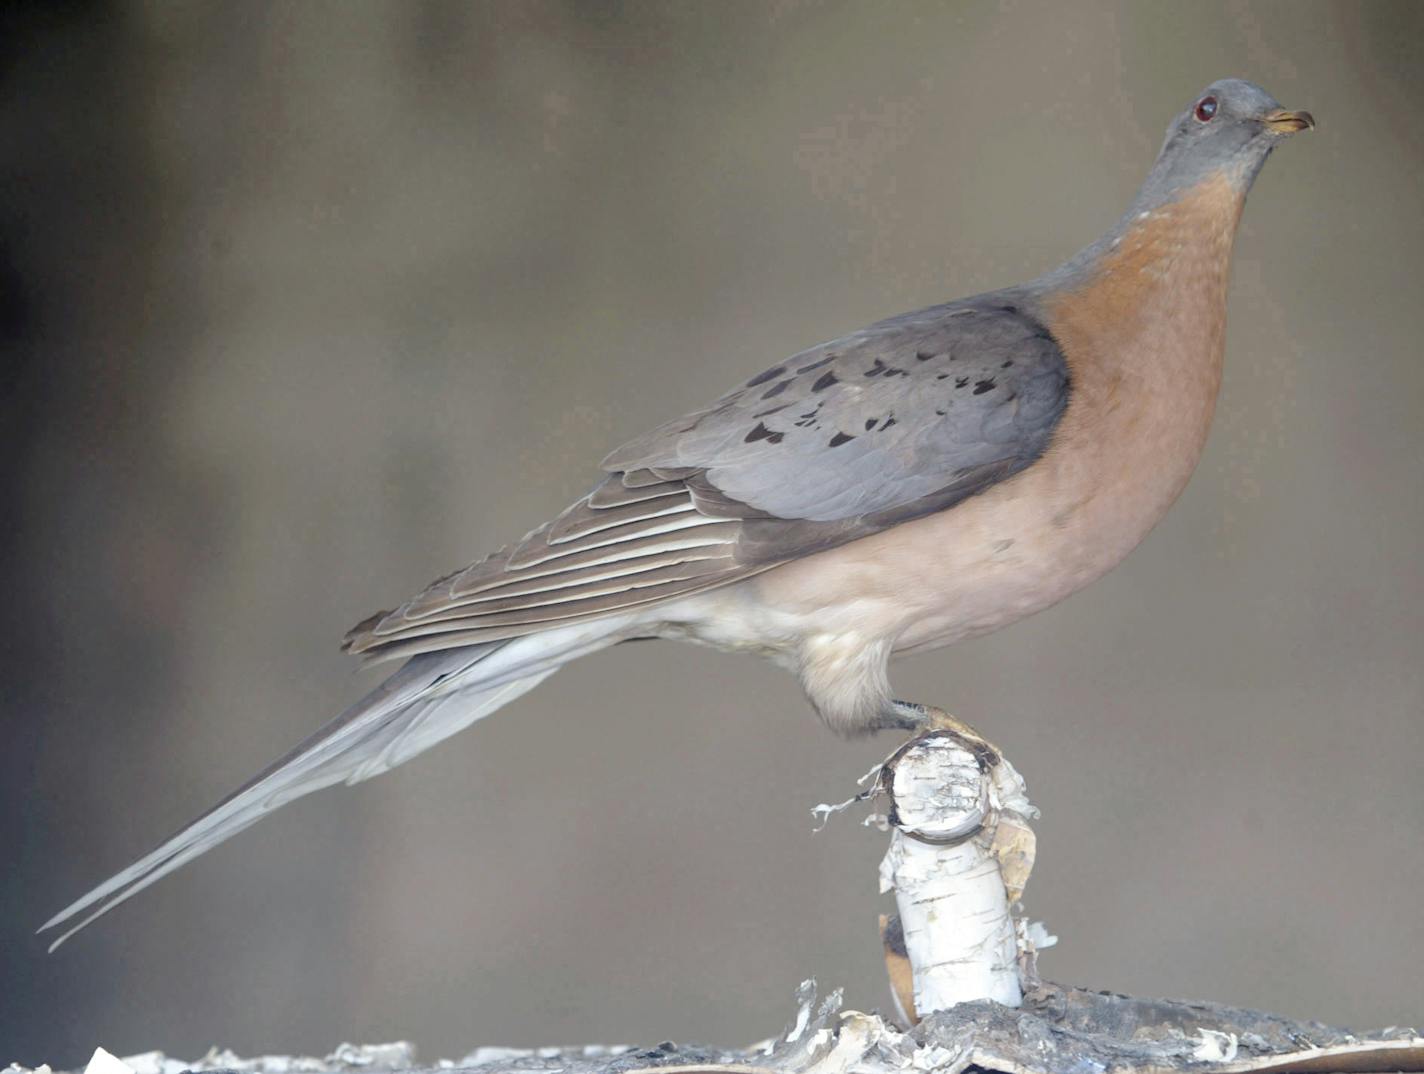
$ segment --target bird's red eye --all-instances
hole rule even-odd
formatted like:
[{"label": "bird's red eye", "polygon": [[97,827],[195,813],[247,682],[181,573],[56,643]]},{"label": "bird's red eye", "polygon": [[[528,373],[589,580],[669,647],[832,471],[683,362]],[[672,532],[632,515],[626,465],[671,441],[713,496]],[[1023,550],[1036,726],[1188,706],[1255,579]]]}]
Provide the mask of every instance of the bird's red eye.
[{"label": "bird's red eye", "polygon": [[1210,121],[1216,113],[1218,105],[1217,99],[1213,96],[1206,96],[1199,101],[1195,107],[1195,115],[1196,119],[1202,122]]}]

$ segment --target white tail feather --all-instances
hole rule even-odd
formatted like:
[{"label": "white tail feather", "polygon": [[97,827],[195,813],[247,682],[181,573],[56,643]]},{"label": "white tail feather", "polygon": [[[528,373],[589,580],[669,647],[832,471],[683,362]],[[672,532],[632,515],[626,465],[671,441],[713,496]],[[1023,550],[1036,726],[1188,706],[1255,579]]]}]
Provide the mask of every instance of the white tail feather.
[{"label": "white tail feather", "polygon": [[50,952],[87,925],[159,879],[241,831],[288,802],[334,783],[357,783],[395,767],[525,693],[570,660],[617,641],[618,619],[547,631],[506,642],[489,643],[415,656],[382,684],[231,795],[142,858],[105,881],[46,922],[40,933],[85,915],[50,945]]}]

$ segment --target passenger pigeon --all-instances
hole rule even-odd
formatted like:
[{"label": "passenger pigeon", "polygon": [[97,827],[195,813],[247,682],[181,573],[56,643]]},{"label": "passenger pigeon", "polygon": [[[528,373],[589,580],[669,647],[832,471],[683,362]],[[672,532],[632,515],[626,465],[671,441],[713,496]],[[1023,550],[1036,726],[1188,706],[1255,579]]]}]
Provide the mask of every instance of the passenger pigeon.
[{"label": "passenger pigeon", "polygon": [[1287,111],[1253,83],[1227,79],[1211,85],[1172,121],[1154,167],[1121,221],[1070,260],[1032,282],[894,317],[789,357],[700,409],[631,440],[602,461],[606,476],[584,497],[522,540],[438,581],[393,611],[372,616],[348,633],[345,648],[372,661],[405,661],[384,683],[189,826],[58,914],[44,928],[75,922],[57,943],[140,890],[294,798],[339,782],[356,783],[394,767],[522,695],[572,659],[633,639],[676,639],[760,655],[796,674],[811,704],[830,728],[844,734],[957,723],[939,710],[894,700],[887,674],[888,659],[983,634],[1050,606],[1104,574],[1138,544],[1181,492],[1202,451],[1221,379],[1227,287],[1233,242],[1247,192],[1269,154],[1286,136],[1315,125],[1307,112]]}]

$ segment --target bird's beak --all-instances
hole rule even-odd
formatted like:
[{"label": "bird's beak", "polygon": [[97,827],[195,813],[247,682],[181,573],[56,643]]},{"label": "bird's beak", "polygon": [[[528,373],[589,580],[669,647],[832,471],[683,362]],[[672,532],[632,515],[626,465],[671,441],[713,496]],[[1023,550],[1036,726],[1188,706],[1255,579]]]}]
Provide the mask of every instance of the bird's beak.
[{"label": "bird's beak", "polygon": [[1291,134],[1315,127],[1315,122],[1312,115],[1306,111],[1291,111],[1280,109],[1267,114],[1262,120],[1268,129],[1281,134]]}]

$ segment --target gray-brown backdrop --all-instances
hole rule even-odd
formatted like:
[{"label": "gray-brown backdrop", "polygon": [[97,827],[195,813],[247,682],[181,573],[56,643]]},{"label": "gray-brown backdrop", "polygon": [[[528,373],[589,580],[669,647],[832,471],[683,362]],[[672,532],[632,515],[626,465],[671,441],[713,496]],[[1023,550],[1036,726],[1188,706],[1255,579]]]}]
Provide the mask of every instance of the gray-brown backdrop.
[{"label": "gray-brown backdrop", "polygon": [[1424,269],[1424,5],[780,3],[211,4],[11,7],[3,20],[4,557],[0,1060],[80,1062],[92,1047],[325,1051],[343,1039],[415,1038],[430,1058],[482,1043],[755,1039],[780,1025],[799,979],[813,974],[863,1008],[883,1002],[874,868],[884,839],[842,820],[813,838],[809,806],[842,797],[889,741],[842,743],[819,727],[789,677],[753,660],[657,643],[591,658],[434,753],[373,783],[309,798],[148,893],[49,958],[30,930],[57,908],[199,811],[370,685],[334,644],[347,625],[539,523],[588,486],[602,451],[802,347],[902,310],[1021,280],[1061,260],[1116,218],[1152,159],[1167,119],[1214,77],[1249,76],[1321,123],[1275,155],[1252,196],[1239,242],[1223,403],[1206,459],[1176,510],[1121,570],[1058,608],[996,636],[899,666],[900,693],[947,705],[1007,746],[1045,812],[1029,908],[1064,939],[1043,964],[1056,979],[1145,993],[1198,996],[1365,1024],[1424,1020],[1424,794],[1420,667]]}]

